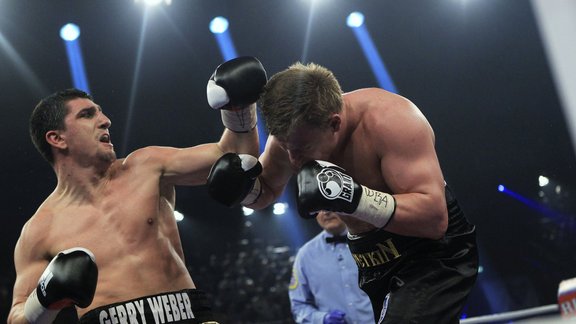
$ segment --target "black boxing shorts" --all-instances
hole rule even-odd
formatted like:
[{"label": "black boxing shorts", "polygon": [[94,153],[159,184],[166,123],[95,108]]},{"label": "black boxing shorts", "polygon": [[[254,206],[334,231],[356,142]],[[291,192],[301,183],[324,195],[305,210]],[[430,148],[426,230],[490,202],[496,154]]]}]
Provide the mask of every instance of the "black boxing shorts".
[{"label": "black boxing shorts", "polygon": [[81,317],[79,323],[84,324],[105,324],[128,323],[133,324],[137,323],[141,324],[178,323],[203,323],[218,324],[214,320],[209,304],[204,292],[194,289],[186,289],[180,291],[168,292],[160,294],[142,297],[99,307],[88,312]]},{"label": "black boxing shorts", "polygon": [[467,296],[473,287],[476,279],[478,266],[478,254],[475,235],[475,227],[468,222],[448,186],[446,192],[449,220],[447,232],[442,239],[435,240],[397,235],[380,229],[357,237],[349,236],[349,247],[359,270],[359,286],[370,297],[375,317],[378,323],[458,323],[458,318]]}]

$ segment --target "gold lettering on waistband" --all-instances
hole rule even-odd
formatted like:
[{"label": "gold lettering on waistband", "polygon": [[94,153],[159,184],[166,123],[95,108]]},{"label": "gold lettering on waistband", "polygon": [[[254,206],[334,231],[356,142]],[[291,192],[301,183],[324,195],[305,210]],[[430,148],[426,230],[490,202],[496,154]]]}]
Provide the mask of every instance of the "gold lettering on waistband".
[{"label": "gold lettering on waistband", "polygon": [[401,256],[394,244],[390,238],[383,243],[377,243],[376,246],[378,249],[362,253],[352,253],[353,257],[359,268],[365,268],[377,266],[384,264],[388,262]]}]

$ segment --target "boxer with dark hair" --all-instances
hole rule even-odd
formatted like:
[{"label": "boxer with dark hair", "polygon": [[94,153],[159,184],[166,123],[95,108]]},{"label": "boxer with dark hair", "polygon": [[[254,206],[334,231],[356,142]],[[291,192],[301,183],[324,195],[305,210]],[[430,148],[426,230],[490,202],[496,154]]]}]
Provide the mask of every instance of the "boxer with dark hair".
[{"label": "boxer with dark hair", "polygon": [[[298,210],[302,217],[312,218],[321,210],[337,212],[348,227],[349,246],[359,270],[359,285],[370,297],[375,317],[379,323],[458,323],[461,310],[477,276],[478,261],[474,226],[468,223],[451,191],[446,184],[435,149],[434,132],[422,112],[408,99],[381,89],[372,88],[343,93],[337,80],[328,69],[313,63],[306,65],[297,63],[270,78],[260,99],[261,109],[270,134],[265,150],[259,159],[264,170],[250,190],[238,191],[233,199],[251,208],[259,209],[271,204],[280,196],[292,176],[297,174]],[[213,172],[222,173],[220,160],[213,168]]]},{"label": "boxer with dark hair", "polygon": [[217,68],[208,85],[208,101],[213,108],[220,109],[225,129],[219,142],[184,148],[151,146],[136,150],[124,158],[116,158],[110,131],[111,121],[89,94],[75,89],[60,91],[41,100],[32,113],[29,127],[32,141],[54,169],[57,179],[56,187],[24,226],[13,253],[17,276],[8,323],[51,323],[62,308],[76,305],[81,323],[208,323],[214,319],[204,294],[197,290],[186,266],[174,214],[176,185],[196,186],[205,184],[210,168],[219,157],[230,152],[256,155],[258,151],[258,136],[256,126],[256,101],[267,80],[265,70],[256,58],[242,57],[224,63]]}]

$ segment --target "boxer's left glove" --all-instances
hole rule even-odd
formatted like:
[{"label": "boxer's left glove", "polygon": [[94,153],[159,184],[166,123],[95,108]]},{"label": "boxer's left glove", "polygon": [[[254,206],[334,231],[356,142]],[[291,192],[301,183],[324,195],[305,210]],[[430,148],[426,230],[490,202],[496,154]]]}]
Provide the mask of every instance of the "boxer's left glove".
[{"label": "boxer's left glove", "polygon": [[83,248],[72,248],[61,252],[53,258],[41,276],[36,289],[31,293],[26,302],[24,309],[24,313],[27,320],[31,323],[52,323],[60,310],[66,307],[74,305],[84,308],[90,305],[94,297],[98,276],[98,270],[96,265],[94,256],[91,251]]},{"label": "boxer's left glove", "polygon": [[235,206],[239,204],[246,206],[254,203],[258,198],[261,192],[261,186],[258,177],[262,171],[262,167],[257,158],[247,154],[226,153],[215,162],[210,171],[207,182],[209,193],[213,199],[229,207]]},{"label": "boxer's left glove", "polygon": [[380,228],[386,226],[394,214],[396,206],[394,197],[389,194],[370,189],[355,182],[351,176],[345,173],[345,170],[338,166],[328,162],[317,160],[306,162],[297,175],[297,203],[300,216],[304,218],[314,218],[319,211],[325,210],[349,215]]},{"label": "boxer's left glove", "polygon": [[207,87],[207,97],[209,105],[215,109],[220,109],[223,123],[225,127],[235,132],[247,132],[254,128],[257,122],[256,103],[267,81],[267,77],[266,72],[260,61],[254,57],[239,57],[225,62],[218,66],[208,82]]}]

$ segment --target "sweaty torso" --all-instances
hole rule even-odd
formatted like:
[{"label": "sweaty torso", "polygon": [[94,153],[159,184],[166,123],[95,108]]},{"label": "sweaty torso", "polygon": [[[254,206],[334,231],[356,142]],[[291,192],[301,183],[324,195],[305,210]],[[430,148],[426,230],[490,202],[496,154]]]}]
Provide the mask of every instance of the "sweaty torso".
[{"label": "sweaty torso", "polygon": [[[354,114],[355,126],[347,138],[342,150],[335,153],[331,158],[332,162],[342,167],[359,183],[367,187],[384,192],[392,193],[384,179],[381,167],[381,161],[384,154],[395,154],[395,152],[389,152],[377,142],[378,137],[384,136],[389,137],[401,135],[390,131],[390,119],[403,120],[395,117],[406,107],[400,107],[403,99],[391,93],[369,89],[362,89],[344,95],[345,101],[349,106],[350,113]],[[360,233],[369,231],[376,228],[372,225],[352,217],[341,216],[341,219],[345,222],[351,233]],[[391,127],[402,129],[401,125],[396,124]]]},{"label": "sweaty torso", "polygon": [[50,218],[46,230],[45,242],[50,258],[62,250],[77,246],[87,248],[94,253],[99,271],[99,276],[94,302],[86,309],[78,309],[80,316],[89,310],[106,304],[167,291],[195,287],[185,265],[178,230],[173,215],[174,189],[171,185],[161,189],[159,173],[152,170],[146,170],[144,166],[134,167],[116,161],[111,174],[90,197],[79,202],[74,200],[60,199],[54,193],[49,197],[40,209],[36,216]]}]

